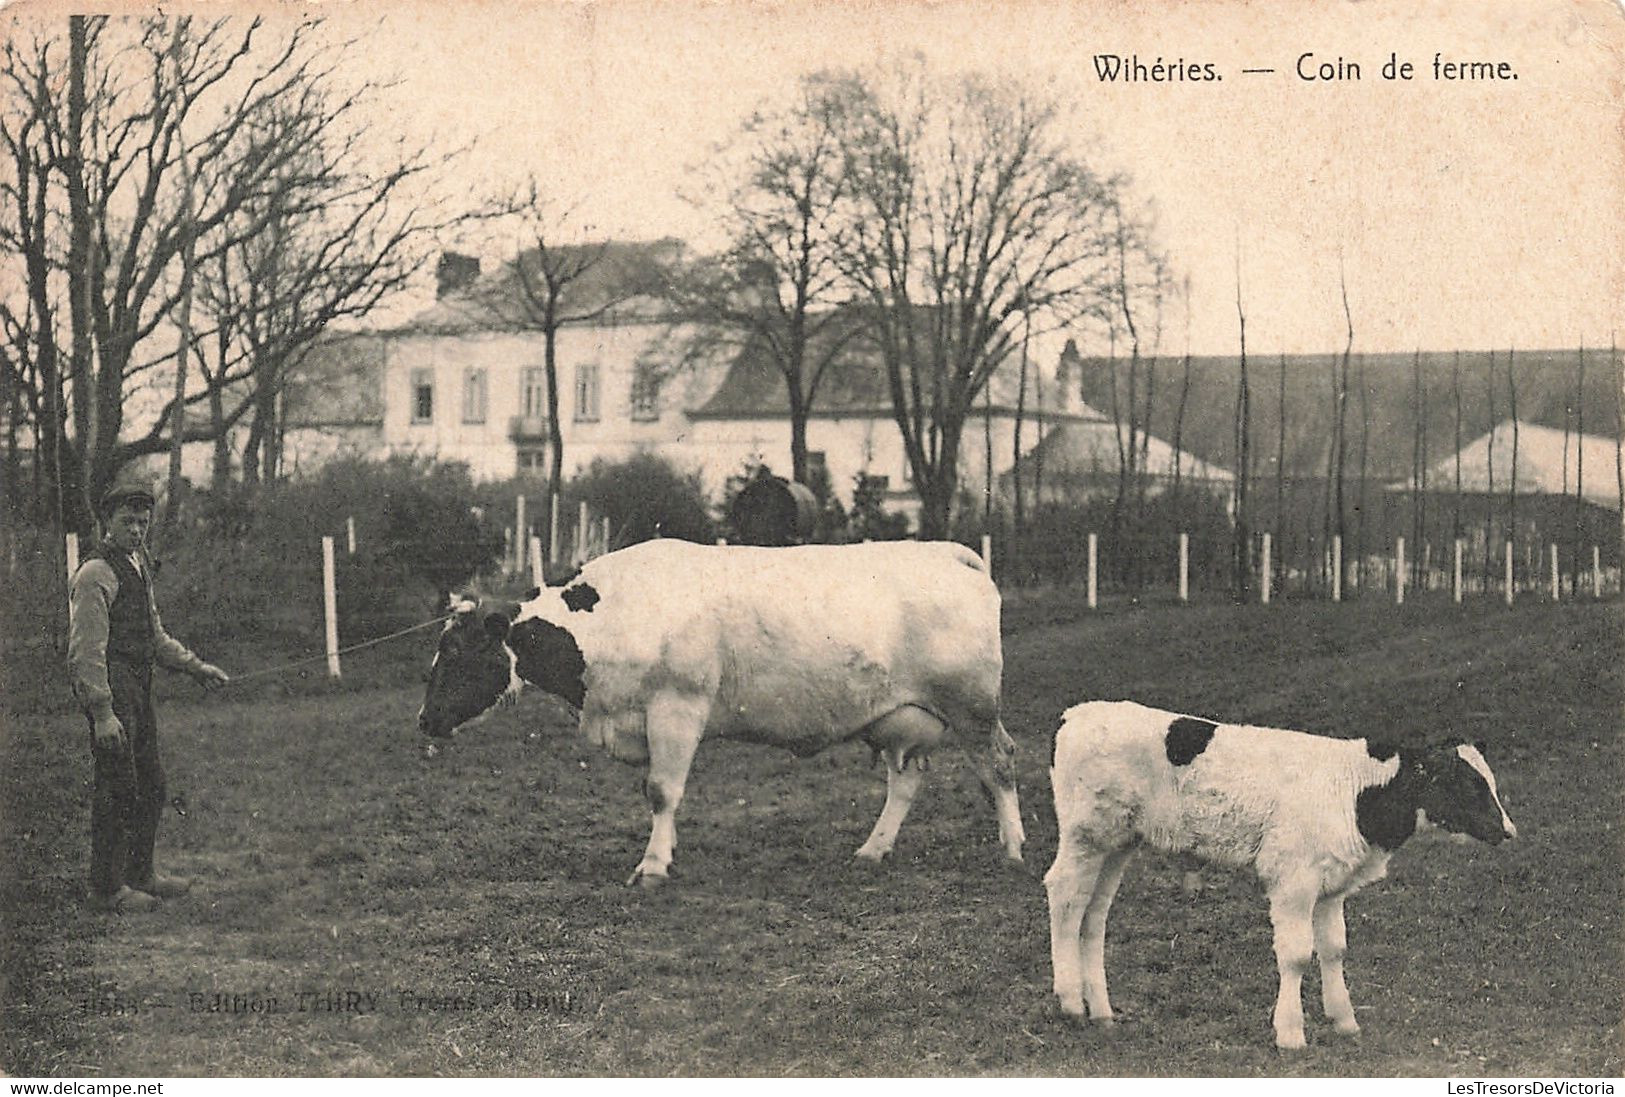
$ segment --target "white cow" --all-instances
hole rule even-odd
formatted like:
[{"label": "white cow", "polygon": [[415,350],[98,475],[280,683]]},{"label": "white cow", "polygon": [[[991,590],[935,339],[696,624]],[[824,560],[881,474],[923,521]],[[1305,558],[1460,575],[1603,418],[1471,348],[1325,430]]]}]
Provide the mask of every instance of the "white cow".
[{"label": "white cow", "polygon": [[886,761],[888,788],[884,809],[857,856],[877,861],[888,853],[917,790],[928,753],[954,736],[970,746],[973,766],[994,802],[1002,845],[1009,858],[1020,861],[1023,835],[1014,780],[1014,745],[1000,722],[1000,597],[979,557],[958,544],[903,542],[776,548],[706,546],[658,539],[595,558],[563,589],[549,588],[523,604],[482,612],[464,601],[442,634],[418,723],[428,734],[443,737],[528,681],[576,706],[586,736],[623,761],[646,766],[645,790],[652,816],[651,837],[632,878],[648,885],[665,880],[676,840],[674,821],[695,750],[706,735],[775,744],[806,755],[855,737],[867,741]]},{"label": "white cow", "polygon": [[1130,854],[1139,844],[1256,871],[1269,897],[1280,983],[1273,1018],[1277,1046],[1305,1047],[1300,981],[1313,953],[1320,955],[1323,1009],[1340,1034],[1359,1032],[1342,972],[1346,943],[1343,900],[1360,887],[1384,876],[1390,856],[1420,825],[1432,824],[1494,844],[1516,836],[1480,747],[1460,742],[1426,749],[1385,746],[1363,739],[1342,740],[1283,730],[1219,724],[1122,701],[1078,704],[1065,714],[1056,742],[1052,776],[1060,846],[1045,881],[1049,899],[1054,990],[1064,1012],[1081,1017],[1086,999],[1091,1020],[1109,1024],[1113,1018],[1104,969],[1104,937],[1108,912]]}]

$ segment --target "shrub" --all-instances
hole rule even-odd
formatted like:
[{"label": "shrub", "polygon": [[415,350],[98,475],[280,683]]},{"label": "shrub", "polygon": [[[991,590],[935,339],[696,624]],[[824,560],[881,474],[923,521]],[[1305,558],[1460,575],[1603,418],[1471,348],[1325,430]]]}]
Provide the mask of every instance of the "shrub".
[{"label": "shrub", "polygon": [[565,486],[563,501],[572,515],[583,500],[595,518],[609,517],[613,547],[617,548],[660,536],[706,543],[716,540],[716,526],[698,474],[682,472],[667,459],[646,451],[617,462],[596,459]]}]

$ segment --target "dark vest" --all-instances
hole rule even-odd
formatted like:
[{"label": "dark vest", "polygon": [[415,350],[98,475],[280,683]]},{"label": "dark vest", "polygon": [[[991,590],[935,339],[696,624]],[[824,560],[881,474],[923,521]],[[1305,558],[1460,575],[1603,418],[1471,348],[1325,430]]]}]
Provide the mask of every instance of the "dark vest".
[{"label": "dark vest", "polygon": [[150,609],[148,585],[127,555],[118,549],[101,546],[94,551],[91,557],[104,559],[113,569],[118,580],[118,591],[109,609],[109,633],[107,653],[109,659],[140,665],[150,665],[154,660],[155,646]]}]

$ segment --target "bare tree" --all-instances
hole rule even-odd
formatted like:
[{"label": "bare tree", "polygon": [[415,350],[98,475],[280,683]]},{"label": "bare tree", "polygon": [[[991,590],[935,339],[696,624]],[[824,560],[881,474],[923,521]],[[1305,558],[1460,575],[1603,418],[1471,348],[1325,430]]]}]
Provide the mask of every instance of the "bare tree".
[{"label": "bare tree", "polygon": [[[218,375],[203,394],[185,394],[166,401],[149,427],[130,418],[129,395],[155,385],[198,342],[186,334],[170,342],[191,274],[216,267],[229,252],[265,235],[276,217],[295,211],[313,213],[335,199],[331,189],[313,185],[305,169],[312,147],[345,153],[340,137],[361,91],[338,89],[334,72],[343,49],[322,48],[308,20],[273,36],[259,20],[151,17],[130,20],[72,16],[66,26],[30,25],[0,47],[0,262],[11,266],[22,293],[3,304],[12,350],[5,358],[33,377],[44,422],[52,486],[68,525],[88,528],[90,499],[127,460],[172,449],[177,422],[187,441],[206,441],[231,424],[182,419],[177,405],[215,400]],[[377,171],[377,164],[356,164],[354,176]]]},{"label": "bare tree", "polygon": [[1246,349],[1246,323],[1243,308],[1240,269],[1240,249],[1238,240],[1236,251],[1236,303],[1240,347],[1238,385],[1234,420],[1236,463],[1236,511],[1234,525],[1233,564],[1233,595],[1237,601],[1245,601],[1251,592],[1251,532],[1248,509],[1248,491],[1251,435],[1250,391]]},{"label": "bare tree", "polygon": [[1463,500],[1462,461],[1462,398],[1460,382],[1460,353],[1458,349],[1453,355],[1451,376],[1453,404],[1455,487],[1452,521],[1452,552],[1456,541],[1462,538],[1462,504]]},{"label": "bare tree", "polygon": [[1576,477],[1572,527],[1571,570],[1571,592],[1577,598],[1579,593],[1580,557],[1583,546],[1584,530],[1583,526],[1584,512],[1584,389],[1586,362],[1585,349],[1583,339],[1579,349],[1578,373],[1575,392],[1576,440]]},{"label": "bare tree", "polygon": [[721,196],[716,211],[717,223],[731,243],[722,253],[687,265],[666,289],[679,315],[697,325],[684,356],[691,358],[749,347],[758,348],[784,378],[790,426],[790,465],[793,480],[808,482],[807,426],[826,373],[862,330],[857,311],[843,307],[851,295],[836,262],[841,242],[841,206],[847,192],[844,157],[837,128],[843,87],[837,78],[817,73],[801,79],[794,102],[780,111],[752,114],[701,170],[704,194]]},{"label": "bare tree", "polygon": [[1507,364],[1507,376],[1512,449],[1510,465],[1508,495],[1508,527],[1506,533],[1507,542],[1515,547],[1517,538],[1516,509],[1520,430],[1518,418],[1515,349],[1509,348]]},{"label": "bare tree", "polygon": [[1347,291],[1346,277],[1340,255],[1340,289],[1346,325],[1346,341],[1341,360],[1341,367],[1337,387],[1335,438],[1335,472],[1333,487],[1335,494],[1333,531],[1342,540],[1343,554],[1338,582],[1346,588],[1346,579],[1349,569],[1349,547],[1347,533],[1347,515],[1344,495],[1345,483],[1347,432],[1347,409],[1350,366],[1354,333]]},{"label": "bare tree", "polygon": [[499,202],[492,215],[513,225],[514,255],[497,277],[478,283],[460,306],[487,327],[507,331],[540,333],[543,337],[549,459],[549,494],[560,494],[563,477],[563,442],[560,415],[558,336],[561,329],[598,320],[637,297],[659,292],[665,281],[647,251],[590,241],[591,227],[581,222],[574,208],[546,196],[533,176],[517,195]]},{"label": "bare tree", "polygon": [[[406,285],[426,264],[437,238],[473,216],[434,192],[434,184],[455,154],[437,155],[426,149],[402,150],[383,162],[365,155],[363,131],[352,119],[358,99],[316,94],[300,105],[321,123],[310,141],[277,172],[277,187],[246,204],[234,218],[260,226],[258,233],[233,233],[234,241],[200,269],[200,309],[212,323],[213,356],[198,354],[210,416],[200,432],[223,440],[230,425],[246,418],[249,427],[241,455],[244,481],[270,480],[280,476],[289,391],[301,380],[313,351],[338,322],[363,316]],[[215,476],[221,482],[228,471],[223,444],[217,442]]]},{"label": "bare tree", "polygon": [[957,483],[963,428],[991,374],[1012,353],[1029,314],[1042,331],[1099,308],[1104,286],[1105,214],[1113,187],[1069,153],[1059,135],[1055,106],[1026,91],[971,76],[948,82],[929,80],[917,65],[892,84],[865,75],[847,78],[840,132],[848,175],[850,217],[843,226],[840,264],[866,310],[869,331],[885,365],[894,414],[922,502],[921,535],[945,536]]},{"label": "bare tree", "polygon": [[1493,564],[1493,501],[1495,490],[1495,467],[1494,463],[1496,431],[1495,376],[1495,354],[1492,349],[1488,357],[1486,380],[1488,419],[1490,430],[1487,440],[1486,465],[1486,485],[1484,501],[1484,566],[1485,588],[1488,591]]}]

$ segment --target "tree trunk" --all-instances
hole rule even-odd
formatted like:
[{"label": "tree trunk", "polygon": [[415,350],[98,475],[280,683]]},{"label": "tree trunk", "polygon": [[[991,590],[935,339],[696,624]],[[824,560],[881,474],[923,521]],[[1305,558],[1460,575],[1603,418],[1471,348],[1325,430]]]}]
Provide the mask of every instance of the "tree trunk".
[{"label": "tree trunk", "polygon": [[548,416],[549,446],[549,499],[562,498],[563,462],[563,446],[556,350],[557,325],[550,306],[543,320],[544,344],[544,367]]}]

